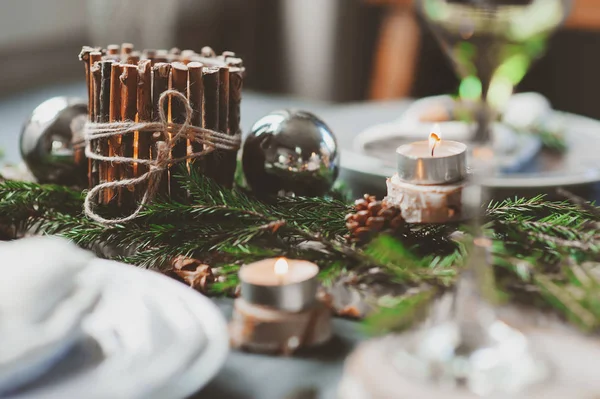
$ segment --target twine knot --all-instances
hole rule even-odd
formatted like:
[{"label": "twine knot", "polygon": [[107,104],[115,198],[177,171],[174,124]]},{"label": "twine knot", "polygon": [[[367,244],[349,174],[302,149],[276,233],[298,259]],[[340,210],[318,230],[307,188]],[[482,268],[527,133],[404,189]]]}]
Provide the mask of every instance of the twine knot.
[{"label": "twine knot", "polygon": [[[191,125],[193,110],[187,98],[177,90],[167,90],[161,94],[158,102],[159,116],[159,121],[153,122],[143,122],[125,121],[101,123],[88,121],[84,128],[84,135],[86,143],[85,153],[88,158],[111,163],[123,163],[147,165],[149,170],[138,177],[101,183],[90,189],[87,193],[84,203],[84,211],[87,217],[102,224],[115,224],[122,223],[135,219],[147,203],[155,196],[164,170],[175,164],[189,160],[203,157],[217,149],[229,151],[236,151],[240,148],[241,140],[240,131],[233,135]],[[156,143],[157,154],[155,159],[142,159],[119,156],[109,156],[98,154],[91,150],[91,141],[136,132],[149,134],[160,132],[168,139]],[[93,209],[96,204],[95,200],[101,191],[105,189],[137,185],[148,181],[147,188],[137,208],[130,215],[121,218],[107,219],[97,214]],[[185,121],[181,124],[169,122],[165,110],[165,103],[169,98],[180,101],[185,107]],[[183,157],[173,158],[171,150],[180,139],[185,139],[199,143],[203,145],[203,151],[189,154]],[[176,134],[170,133],[177,129]]]}]

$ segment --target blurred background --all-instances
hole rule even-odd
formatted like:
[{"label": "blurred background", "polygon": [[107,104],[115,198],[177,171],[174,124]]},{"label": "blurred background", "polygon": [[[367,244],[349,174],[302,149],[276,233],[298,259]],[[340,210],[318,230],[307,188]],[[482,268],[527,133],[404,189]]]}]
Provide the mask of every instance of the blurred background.
[{"label": "blurred background", "polygon": [[[255,91],[283,94],[311,99],[338,102],[423,96],[442,93],[455,93],[458,82],[433,37],[414,14],[411,0],[37,0],[0,0],[0,96],[4,97],[44,85],[84,81],[83,68],[76,57],[82,45],[105,45],[109,43],[133,42],[137,48],[168,48],[174,46],[197,49],[210,44],[216,51],[231,50],[243,57],[248,73],[246,87]],[[566,24],[551,40],[548,52],[531,70],[519,86],[518,91],[538,91],[547,96],[555,108],[600,118],[598,92],[600,81],[600,0],[575,0],[572,12]]]}]

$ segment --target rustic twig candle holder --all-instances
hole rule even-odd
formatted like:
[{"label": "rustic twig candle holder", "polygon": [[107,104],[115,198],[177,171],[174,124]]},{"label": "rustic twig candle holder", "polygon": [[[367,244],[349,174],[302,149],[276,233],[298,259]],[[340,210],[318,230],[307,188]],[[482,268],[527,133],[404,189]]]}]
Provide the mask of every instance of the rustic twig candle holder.
[{"label": "rustic twig candle holder", "polygon": [[331,336],[331,310],[316,299],[318,266],[309,262],[298,260],[266,259],[240,268],[241,296],[235,300],[232,320],[230,325],[231,343],[233,347],[255,352],[286,354],[291,354],[299,349],[324,344]]},{"label": "rustic twig candle holder", "polygon": [[[205,156],[194,158],[190,154],[202,153],[203,147],[202,140],[194,140],[183,134],[178,134],[181,126],[188,122],[190,126],[233,136],[238,135],[240,130],[240,107],[244,70],[241,59],[235,57],[234,53],[226,52],[218,56],[207,46],[199,54],[191,50],[146,50],[137,53],[130,44],[110,45],[105,49],[84,47],[80,55],[85,67],[89,107],[89,119],[91,123],[128,122],[145,123],[160,122],[160,96],[171,89],[183,94],[193,113],[189,117],[187,104],[171,97],[162,102],[166,126],[165,131],[136,131],[88,140],[91,153],[107,157],[147,160],[158,160],[161,143],[174,141],[169,149],[169,159],[183,159],[188,168],[210,177],[223,186],[232,186],[238,150],[216,148]],[[83,149],[77,149],[76,162],[88,162],[88,177],[90,189],[103,183],[134,179],[147,173],[151,165],[146,163],[85,159]],[[132,209],[148,192],[149,181],[144,181],[139,184],[103,188],[96,201],[102,204],[115,204],[124,209]],[[184,201],[188,193],[176,182],[175,175],[180,165],[173,161],[164,170],[158,186],[152,193]]]},{"label": "rustic twig candle holder", "polygon": [[445,223],[460,220],[464,217],[462,203],[463,189],[466,183],[467,172],[466,165],[466,145],[453,141],[441,141],[437,134],[432,133],[429,141],[417,142],[400,146],[396,151],[398,162],[398,173],[387,179],[388,194],[385,199],[386,203],[399,209],[404,220],[410,223]]}]

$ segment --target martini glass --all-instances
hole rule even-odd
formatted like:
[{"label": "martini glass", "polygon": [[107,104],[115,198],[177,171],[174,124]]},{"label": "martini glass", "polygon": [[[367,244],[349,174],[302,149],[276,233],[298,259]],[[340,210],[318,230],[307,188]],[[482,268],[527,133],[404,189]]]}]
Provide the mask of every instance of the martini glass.
[{"label": "martini glass", "polygon": [[405,375],[420,379],[430,387],[461,387],[479,395],[512,395],[520,393],[548,378],[552,368],[531,347],[525,335],[499,320],[492,305],[484,298],[489,297],[491,268],[487,260],[491,242],[483,236],[483,205],[489,201],[489,194],[484,185],[485,178],[496,173],[493,150],[491,146],[491,121],[509,98],[515,85],[522,79],[532,62],[543,54],[548,36],[563,22],[570,5],[567,0],[416,0],[417,7],[448,55],[461,79],[459,93],[462,98],[476,101],[474,120],[475,129],[471,145],[470,164],[471,174],[469,187],[463,191],[464,208],[472,217],[473,239],[466,268],[459,278],[451,309],[429,326],[409,334],[394,354],[396,367]]}]

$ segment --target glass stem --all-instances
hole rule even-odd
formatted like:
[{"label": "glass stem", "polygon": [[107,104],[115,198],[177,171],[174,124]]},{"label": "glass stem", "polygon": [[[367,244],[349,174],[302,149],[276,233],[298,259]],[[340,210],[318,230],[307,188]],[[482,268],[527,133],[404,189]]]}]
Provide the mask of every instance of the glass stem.
[{"label": "glass stem", "polygon": [[466,268],[462,273],[457,284],[454,302],[454,315],[464,334],[469,334],[474,336],[464,337],[466,342],[475,344],[485,337],[479,335],[485,333],[483,328],[494,320],[494,312],[486,299],[492,297],[493,283],[493,275],[488,257],[489,249],[489,240],[485,238],[483,227],[485,220],[485,206],[490,200],[490,193],[483,181],[485,176],[490,176],[494,170],[493,151],[491,147],[491,123],[493,119],[493,111],[486,102],[482,100],[476,114],[476,126],[473,150],[471,156],[472,172],[469,184],[463,193],[463,204],[465,212],[471,217],[471,233],[474,238],[468,256]]},{"label": "glass stem", "polygon": [[475,117],[476,127],[475,136],[474,134],[473,142],[476,147],[488,145],[491,141],[491,132],[494,113],[486,99],[487,93],[487,89],[482,95]]}]

